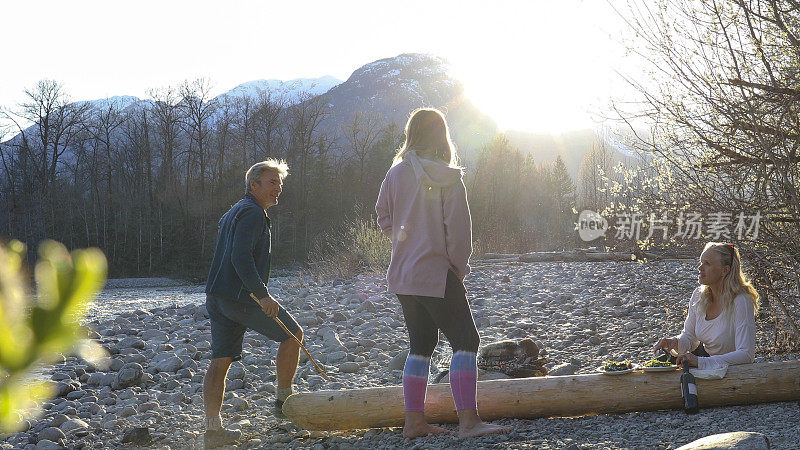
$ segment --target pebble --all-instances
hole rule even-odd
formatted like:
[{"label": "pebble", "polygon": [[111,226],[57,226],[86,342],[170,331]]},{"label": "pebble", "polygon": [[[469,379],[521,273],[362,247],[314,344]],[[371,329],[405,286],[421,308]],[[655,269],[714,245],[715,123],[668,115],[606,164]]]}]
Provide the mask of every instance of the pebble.
[{"label": "pebble", "polygon": [[183,362],[179,357],[172,353],[161,353],[156,355],[149,365],[149,367],[159,372],[174,372],[182,366]]},{"label": "pebble", "polygon": [[231,402],[231,406],[234,411],[245,411],[249,409],[249,403],[245,399],[236,397],[238,398],[233,398]]},{"label": "pebble", "polygon": [[577,367],[570,363],[565,363],[557,365],[548,371],[548,375],[553,376],[557,376],[572,375],[576,373]]},{"label": "pebble", "polygon": [[60,445],[55,442],[45,439],[38,441],[34,448],[37,450],[62,450],[66,447]]},{"label": "pebble", "polygon": [[68,434],[77,430],[88,429],[88,424],[80,419],[74,418],[66,421],[58,427],[66,434]]},{"label": "pebble", "polygon": [[117,343],[117,348],[127,348],[142,349],[142,350],[146,348],[145,342],[140,338],[133,336],[129,336],[124,338]]},{"label": "pebble", "polygon": [[51,417],[49,424],[50,427],[58,427],[69,419],[70,418],[63,414],[56,414]]},{"label": "pebble", "polygon": [[227,378],[230,380],[239,379],[243,380],[245,378],[246,370],[240,363],[236,363],[231,365],[229,369]]},{"label": "pebble", "polygon": [[134,427],[134,428],[127,430],[124,435],[121,442],[124,444],[127,443],[140,446],[145,446],[150,445],[153,441],[148,427]]},{"label": "pebble", "polygon": [[682,446],[678,450],[703,450],[714,449],[769,450],[771,447],[768,440],[764,434],[749,432],[729,432],[707,436]]},{"label": "pebble", "polygon": [[403,370],[409,351],[408,349],[401,351],[394,356],[391,360],[388,365],[388,369],[393,371],[394,370]]},{"label": "pebble", "polygon": [[115,389],[123,389],[140,383],[145,370],[143,368],[140,364],[133,362],[129,362],[121,367],[117,373],[113,385]]},{"label": "pebble", "polygon": [[146,402],[139,405],[138,410],[139,413],[143,413],[151,410],[155,410],[159,408],[159,403],[154,401],[149,401],[151,402]]},{"label": "pebble", "polygon": [[66,434],[59,428],[51,426],[46,428],[39,432],[37,436],[38,440],[48,440],[54,442],[60,442],[61,440],[66,438]]},{"label": "pebble", "polygon": [[339,371],[343,373],[354,373],[358,371],[359,367],[358,363],[354,362],[344,362],[346,363],[342,363],[339,367]]}]

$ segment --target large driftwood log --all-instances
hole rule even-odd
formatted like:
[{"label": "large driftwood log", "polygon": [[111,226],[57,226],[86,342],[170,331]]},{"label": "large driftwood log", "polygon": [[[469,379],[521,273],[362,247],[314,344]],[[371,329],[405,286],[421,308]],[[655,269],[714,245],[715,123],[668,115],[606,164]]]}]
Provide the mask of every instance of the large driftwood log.
[{"label": "large driftwood log", "polygon": [[518,257],[519,261],[524,262],[575,262],[598,261],[630,261],[635,259],[635,256],[630,253],[600,252],[572,251],[565,251],[561,252],[540,252],[523,254]]},{"label": "large driftwood log", "polygon": [[485,253],[483,257],[483,259],[490,260],[498,259],[517,260],[520,255],[518,254],[513,254],[491,253]]},{"label": "large driftwood log", "polygon": [[[598,374],[483,381],[478,383],[478,405],[480,415],[488,421],[503,418],[535,418],[561,416],[575,416],[596,413],[612,413],[683,408],[680,390],[680,371],[655,373],[635,372],[627,375],[613,376]],[[310,430],[339,430],[402,426],[404,415],[402,385],[352,390],[310,392],[291,395],[283,406],[284,413],[298,426]],[[800,360],[731,366],[722,380],[697,380],[698,396],[701,407],[762,403],[800,399]],[[426,417],[432,423],[455,423],[457,419],[449,384],[435,384],[428,387],[426,402]]]}]

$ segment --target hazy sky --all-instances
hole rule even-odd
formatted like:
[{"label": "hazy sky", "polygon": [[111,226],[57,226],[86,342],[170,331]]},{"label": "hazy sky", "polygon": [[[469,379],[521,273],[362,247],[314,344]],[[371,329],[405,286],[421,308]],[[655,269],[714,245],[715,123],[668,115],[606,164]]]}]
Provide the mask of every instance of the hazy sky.
[{"label": "hazy sky", "polygon": [[613,69],[624,70],[623,48],[616,42],[623,26],[604,0],[436,1],[234,1],[62,1],[17,0],[3,5],[2,62],[4,68],[0,75],[0,106],[12,107],[24,99],[23,91],[45,77],[61,81],[74,101],[128,94],[146,98],[147,90],[198,77],[210,78],[218,94],[246,81],[265,78],[287,79],[331,75],[344,80],[362,64],[407,52],[432,53],[449,59],[455,76],[464,82],[468,95],[503,127],[537,131],[560,131],[591,126],[591,114],[608,104],[608,98],[626,88]]}]

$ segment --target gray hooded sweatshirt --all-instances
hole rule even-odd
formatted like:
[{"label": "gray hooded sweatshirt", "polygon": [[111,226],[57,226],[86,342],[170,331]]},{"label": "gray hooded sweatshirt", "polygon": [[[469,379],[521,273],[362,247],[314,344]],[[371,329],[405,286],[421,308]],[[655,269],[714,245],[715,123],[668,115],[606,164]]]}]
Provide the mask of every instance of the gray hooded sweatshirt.
[{"label": "gray hooded sweatshirt", "polygon": [[378,223],[384,234],[392,240],[392,258],[387,274],[389,292],[402,295],[415,295],[444,298],[447,273],[451,269],[461,280],[471,271],[468,262],[472,251],[471,220],[461,168],[452,167],[443,161],[434,161],[421,158],[413,150],[404,154],[403,160],[390,168],[382,184],[376,206]]}]

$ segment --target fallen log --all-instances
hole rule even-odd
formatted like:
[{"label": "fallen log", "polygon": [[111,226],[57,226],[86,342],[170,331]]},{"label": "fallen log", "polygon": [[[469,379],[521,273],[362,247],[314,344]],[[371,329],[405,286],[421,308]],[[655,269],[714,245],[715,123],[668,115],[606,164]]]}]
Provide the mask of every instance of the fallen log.
[{"label": "fallen log", "polygon": [[587,261],[630,261],[635,260],[635,255],[628,253],[601,252],[600,252],[594,253],[586,253],[583,257]]},{"label": "fallen log", "polygon": [[563,251],[559,252],[539,252],[523,254],[518,257],[519,261],[524,262],[590,262],[613,261],[628,261],[635,260],[635,255],[628,253],[604,252],[568,251]]},{"label": "fallen log", "polygon": [[516,260],[520,255],[521,254],[514,254],[492,253],[485,253],[483,259],[491,260],[492,259],[512,259]]},{"label": "fallen log", "polygon": [[[626,375],[612,376],[597,374],[541,377],[517,379],[484,381],[478,383],[478,411],[484,419],[560,417],[602,413],[614,413],[683,408],[683,403],[680,392],[680,371],[653,373],[635,372]],[[284,402],[283,411],[294,424],[307,430],[339,430],[402,426],[404,415],[402,385],[351,390],[306,392],[292,395]],[[718,380],[697,380],[698,396],[701,408],[795,400],[800,399],[800,361],[783,361],[731,366],[725,378]],[[449,384],[435,384],[428,387],[425,414],[430,423],[456,423],[457,419]]]}]

